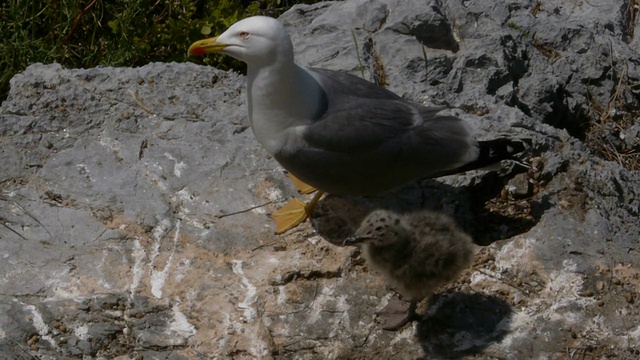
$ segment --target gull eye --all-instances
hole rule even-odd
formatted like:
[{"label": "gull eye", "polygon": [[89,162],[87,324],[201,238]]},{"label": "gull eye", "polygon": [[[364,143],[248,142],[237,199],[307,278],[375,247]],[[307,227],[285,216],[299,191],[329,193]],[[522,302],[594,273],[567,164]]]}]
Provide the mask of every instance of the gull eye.
[{"label": "gull eye", "polygon": [[250,37],[250,33],[245,31],[243,31],[238,34],[241,38],[246,39]]}]

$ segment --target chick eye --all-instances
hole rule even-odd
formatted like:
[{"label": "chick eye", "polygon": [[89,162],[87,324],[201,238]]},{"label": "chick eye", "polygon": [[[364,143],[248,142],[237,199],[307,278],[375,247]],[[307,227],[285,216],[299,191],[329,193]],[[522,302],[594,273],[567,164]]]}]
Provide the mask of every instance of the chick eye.
[{"label": "chick eye", "polygon": [[245,31],[241,32],[240,31],[239,35],[241,38],[246,39],[250,37],[250,33]]}]

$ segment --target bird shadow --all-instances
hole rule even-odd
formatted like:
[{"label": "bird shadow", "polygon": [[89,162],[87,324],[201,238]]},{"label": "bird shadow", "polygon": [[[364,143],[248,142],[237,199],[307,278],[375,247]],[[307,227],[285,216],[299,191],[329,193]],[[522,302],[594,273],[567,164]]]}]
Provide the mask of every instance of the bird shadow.
[{"label": "bird shadow", "polygon": [[458,222],[461,227],[473,237],[475,243],[482,246],[489,245],[493,242],[510,238],[527,232],[537,224],[546,210],[552,206],[543,196],[539,198],[533,195],[515,198],[505,194],[505,190],[513,176],[501,176],[494,172],[487,174],[466,189],[468,208],[470,216],[462,216]]},{"label": "bird shadow", "polygon": [[425,354],[424,359],[437,358],[446,358],[453,359],[478,354],[491,345],[499,342],[508,334],[513,314],[511,306],[502,299],[492,296],[478,293],[470,294],[457,292],[453,293],[440,295],[435,303],[417,324],[416,336]]},{"label": "bird shadow", "polygon": [[378,196],[347,196],[329,195],[319,201],[310,222],[318,234],[334,245],[341,246],[344,240],[355,233],[364,218],[372,211],[378,209],[385,209],[400,213],[414,212],[425,209],[450,215],[461,229],[470,234],[476,244],[483,246],[527,232],[538,223],[543,213],[549,208],[549,204],[532,198],[515,200],[501,198],[501,193],[510,178],[489,173],[467,186],[453,186],[439,181],[428,179]]}]

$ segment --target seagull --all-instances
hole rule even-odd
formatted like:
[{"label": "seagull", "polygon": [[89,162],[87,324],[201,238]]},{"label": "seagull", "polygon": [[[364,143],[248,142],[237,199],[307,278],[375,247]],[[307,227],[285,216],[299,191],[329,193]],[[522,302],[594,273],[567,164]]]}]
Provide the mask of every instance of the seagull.
[{"label": "seagull", "polygon": [[464,269],[470,265],[475,253],[473,241],[467,234],[460,230],[450,218],[442,214],[425,210],[421,210],[405,214],[399,214],[388,210],[380,209],[372,212],[365,217],[355,234],[344,241],[344,245],[353,245],[361,248],[362,254],[370,268],[382,274],[394,290],[410,301],[409,307],[399,310],[396,303],[391,302],[378,314],[383,315],[384,324],[383,328],[389,330],[398,330],[411,321],[416,320],[418,316],[415,310],[418,302],[434,293],[438,288],[456,279]]},{"label": "seagull", "polygon": [[188,54],[194,56],[216,53],[227,55],[247,63],[247,103],[250,125],[257,140],[289,173],[298,188],[308,185],[319,190],[307,205],[296,198],[271,215],[276,222],[276,233],[282,233],[298,225],[312,213],[316,203],[325,192],[340,195],[369,195],[382,193],[420,179],[438,177],[486,167],[510,158],[526,149],[524,141],[517,139],[499,138],[486,141],[478,141],[463,120],[451,115],[440,114],[444,107],[428,107],[406,100],[392,92],[358,77],[343,72],[299,66],[294,61],[294,48],[288,32],[278,20],[263,16],[255,16],[238,21],[219,36],[198,41],[189,46]]}]

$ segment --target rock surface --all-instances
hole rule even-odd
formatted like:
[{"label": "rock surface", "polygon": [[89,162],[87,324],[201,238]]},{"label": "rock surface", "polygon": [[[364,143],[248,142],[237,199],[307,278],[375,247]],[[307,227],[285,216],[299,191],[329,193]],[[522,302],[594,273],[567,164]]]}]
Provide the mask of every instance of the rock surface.
[{"label": "rock surface", "polygon": [[[191,64],[152,64],[139,68],[62,69],[59,65],[34,64],[11,81],[11,92],[0,111],[0,353],[11,359],[114,358],[201,359],[210,358],[339,359],[408,358],[599,358],[636,359],[640,354],[640,264],[640,174],[628,165],[639,150],[637,119],[639,100],[640,64],[637,1],[429,1],[356,0],[295,7],[280,18],[291,30],[299,63],[348,71],[379,83],[413,101],[449,105],[485,138],[502,131],[533,138],[529,171],[515,165],[499,173],[473,173],[417,183],[383,197],[363,199],[326,197],[312,222],[282,236],[275,236],[267,214],[296,193],[279,167],[254,140],[246,119],[243,76]],[[395,294],[368,270],[355,249],[336,246],[369,210],[380,205],[404,210],[427,208],[448,213],[482,245],[474,265],[456,283],[438,292],[421,321],[394,333],[381,330],[374,315]]]}]

